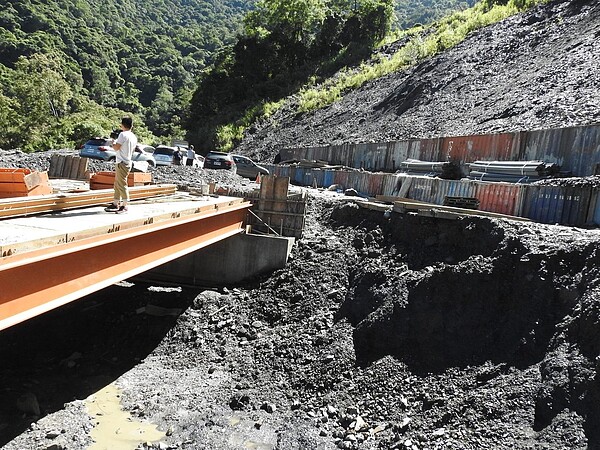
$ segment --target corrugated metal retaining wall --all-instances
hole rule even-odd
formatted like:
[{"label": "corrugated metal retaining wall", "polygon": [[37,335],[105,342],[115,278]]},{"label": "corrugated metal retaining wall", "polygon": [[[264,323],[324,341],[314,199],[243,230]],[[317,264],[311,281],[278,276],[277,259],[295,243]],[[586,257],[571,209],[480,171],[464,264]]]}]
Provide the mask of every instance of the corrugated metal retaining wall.
[{"label": "corrugated metal retaining wall", "polygon": [[600,125],[497,134],[462,136],[362,144],[348,144],[333,146],[283,149],[280,153],[282,161],[307,159],[326,161],[334,165],[342,165],[374,171],[395,172],[401,162],[407,159],[416,159],[426,161],[455,161],[461,164],[464,176],[468,173],[468,163],[478,160],[539,160],[560,165],[563,171],[570,171],[575,176],[589,176],[600,172]]},{"label": "corrugated metal retaining wall", "polygon": [[266,165],[272,174],[279,176],[290,176],[293,172],[295,184],[325,188],[335,184],[342,190],[352,188],[361,194],[370,196],[383,195],[398,195],[401,183],[409,180],[409,187],[404,196],[407,198],[442,205],[446,196],[463,197],[476,197],[480,203],[480,210],[528,218],[541,223],[580,226],[600,225],[600,189],[594,189],[588,186],[570,187],[542,186],[484,182],[465,179],[459,180],[446,180],[421,176],[411,176],[402,174],[375,173],[360,171],[303,168],[283,165]]}]

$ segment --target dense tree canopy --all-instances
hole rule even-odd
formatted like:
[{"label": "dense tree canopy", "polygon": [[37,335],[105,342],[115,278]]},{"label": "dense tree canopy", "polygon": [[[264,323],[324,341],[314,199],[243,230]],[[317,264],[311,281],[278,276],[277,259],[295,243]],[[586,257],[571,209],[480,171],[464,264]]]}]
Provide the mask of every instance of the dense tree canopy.
[{"label": "dense tree canopy", "polygon": [[[0,119],[15,116],[35,127],[44,116],[40,115],[38,101],[30,119],[18,106],[28,104],[27,88],[12,87],[8,81],[17,78],[16,74],[27,72],[26,65],[34,66],[44,57],[49,63],[47,69],[50,73],[35,74],[29,81],[30,92],[60,88],[52,99],[61,102],[49,104],[53,120],[45,124],[40,136],[49,136],[40,143],[16,132],[0,131],[0,147],[18,146],[29,149],[74,144],[74,135],[66,139],[61,121],[74,113],[88,117],[88,121],[102,122],[89,115],[103,109],[91,106],[90,102],[112,110],[116,114],[126,111],[146,120],[153,133],[166,139],[173,135],[181,135],[181,118],[194,88],[196,76],[211,62],[214,51],[233,41],[241,26],[242,15],[252,6],[254,0],[120,0],[67,0],[43,2],[32,0],[8,0],[0,13],[0,71],[2,78],[0,90]],[[50,137],[53,128],[60,136]],[[39,82],[48,86],[33,86]]]}]

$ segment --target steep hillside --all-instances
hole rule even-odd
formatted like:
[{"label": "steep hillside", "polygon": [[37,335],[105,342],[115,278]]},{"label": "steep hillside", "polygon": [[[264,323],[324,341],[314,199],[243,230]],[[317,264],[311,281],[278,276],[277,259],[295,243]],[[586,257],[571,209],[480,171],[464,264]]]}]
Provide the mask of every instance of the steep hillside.
[{"label": "steep hillside", "polygon": [[404,73],[395,73],[364,85],[358,90],[349,93],[339,102],[313,113],[297,114],[295,100],[291,100],[269,120],[249,132],[236,150],[269,162],[281,147],[338,144],[349,142],[369,142],[440,136],[538,129],[589,124],[600,121],[600,48],[598,44],[600,13],[600,4],[593,0],[568,0],[552,2],[473,33],[468,39],[450,50],[426,61]]}]

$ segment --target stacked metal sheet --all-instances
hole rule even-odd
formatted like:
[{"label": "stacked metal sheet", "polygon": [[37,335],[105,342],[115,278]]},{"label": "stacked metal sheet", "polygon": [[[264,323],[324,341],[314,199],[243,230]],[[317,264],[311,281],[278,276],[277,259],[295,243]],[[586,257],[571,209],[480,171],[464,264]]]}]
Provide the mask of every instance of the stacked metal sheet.
[{"label": "stacked metal sheet", "polygon": [[400,163],[399,172],[411,175],[416,175],[437,177],[445,179],[460,179],[460,168],[456,163],[448,161],[442,162],[432,162],[413,159],[408,159]]},{"label": "stacked metal sheet", "polygon": [[557,175],[560,171],[560,167],[553,163],[547,163],[543,161],[475,161],[469,164],[469,179],[481,181],[524,183],[529,183],[553,176]]}]

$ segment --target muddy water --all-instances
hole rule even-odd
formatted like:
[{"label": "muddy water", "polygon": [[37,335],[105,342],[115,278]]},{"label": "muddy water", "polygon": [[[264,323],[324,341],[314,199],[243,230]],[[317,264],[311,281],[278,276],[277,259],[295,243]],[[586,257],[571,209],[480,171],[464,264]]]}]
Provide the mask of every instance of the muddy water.
[{"label": "muddy water", "polygon": [[135,450],[141,443],[158,441],[166,435],[157,430],[155,425],[148,423],[134,421],[130,414],[122,410],[120,404],[121,391],[114,384],[110,384],[86,399],[86,406],[96,425],[90,434],[94,442],[87,450]]}]

